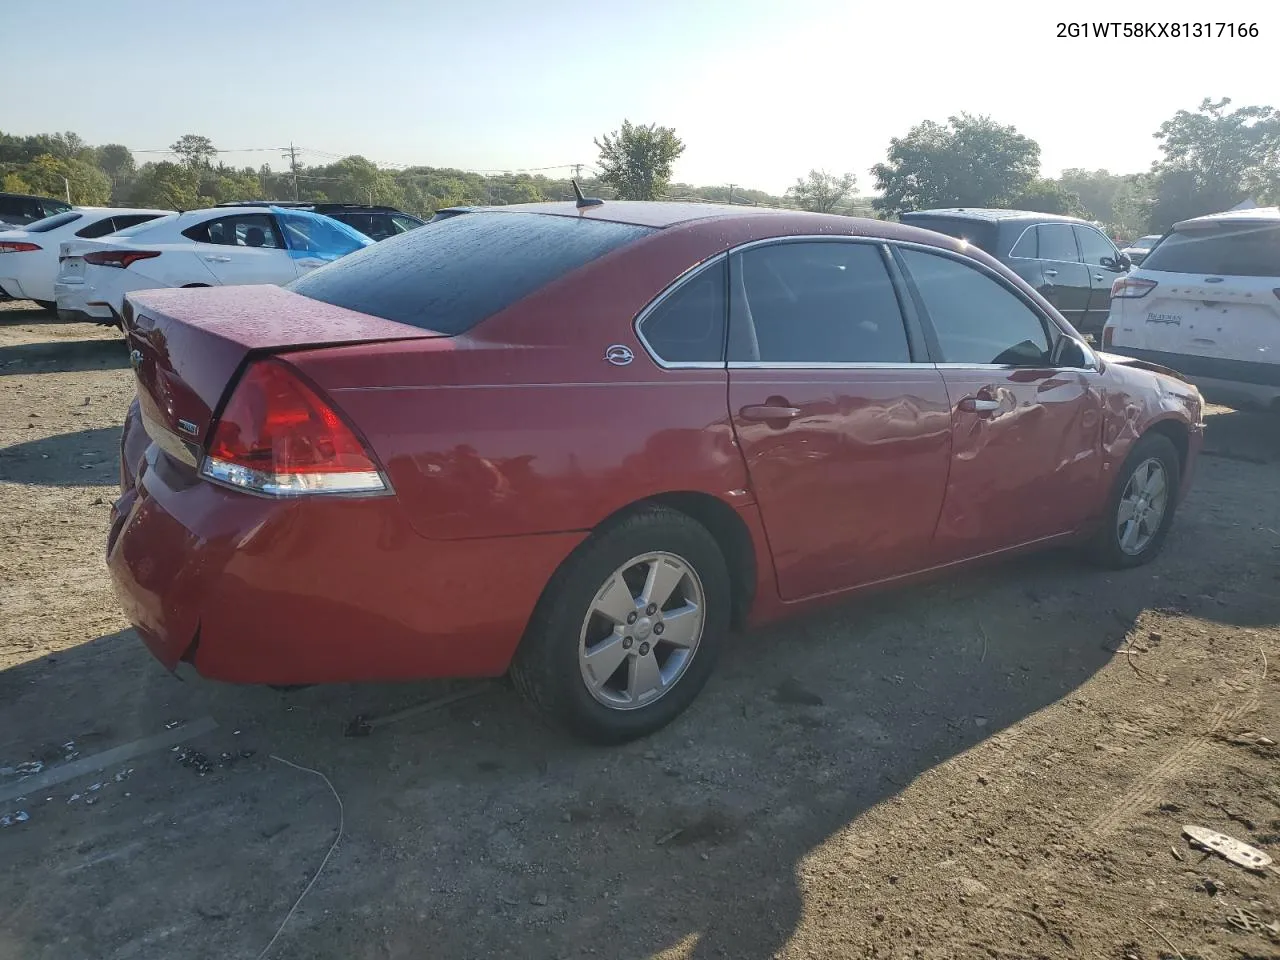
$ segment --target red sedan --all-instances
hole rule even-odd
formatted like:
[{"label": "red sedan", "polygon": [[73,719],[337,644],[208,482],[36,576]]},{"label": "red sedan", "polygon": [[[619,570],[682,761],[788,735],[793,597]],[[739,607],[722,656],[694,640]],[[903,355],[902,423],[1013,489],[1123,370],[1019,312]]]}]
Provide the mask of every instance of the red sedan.
[{"label": "red sedan", "polygon": [[1010,271],[962,241],[907,226],[835,216],[685,204],[543,204],[472,210],[356,253],[282,288],[261,287],[150,291],[131,295],[124,323],[139,392],[128,418],[107,561],[123,608],[154,655],[171,670],[184,660],[211,679],[279,684],[511,674],[517,686],[549,716],[589,739],[618,742],[671,722],[699,693],[732,629],[789,615],[824,601],[1032,548],[1081,540],[1108,566],[1135,567],[1159,553],[1202,446],[1202,403],[1196,389],[1167,369],[1094,352],[1052,307]]}]

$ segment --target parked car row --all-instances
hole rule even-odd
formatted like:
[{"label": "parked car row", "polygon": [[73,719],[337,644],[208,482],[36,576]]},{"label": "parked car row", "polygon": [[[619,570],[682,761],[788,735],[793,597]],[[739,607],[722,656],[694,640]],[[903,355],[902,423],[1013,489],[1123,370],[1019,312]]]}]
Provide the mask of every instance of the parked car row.
[{"label": "parked car row", "polygon": [[[974,244],[909,226],[818,214],[699,204],[598,201],[465,210],[278,286],[124,293],[123,323],[138,386],[122,437],[121,497],[113,507],[107,553],[116,594],[142,640],[169,670],[185,663],[212,679],[273,684],[498,675],[508,671],[527,698],[553,719],[591,740],[617,742],[650,733],[678,716],[703,688],[733,627],[789,616],[837,598],[1028,549],[1081,541],[1102,564],[1131,568],[1157,555],[1193,475],[1204,428],[1197,389],[1157,364],[1096,353],[1033,284]],[[1013,223],[993,213],[969,219],[998,253],[1064,265],[1100,246],[1059,220]],[[216,226],[220,237],[285,236],[291,211],[243,209]],[[170,257],[138,231],[118,244],[147,266]],[[169,239],[189,228],[172,216],[149,228]],[[203,218],[193,231],[205,252],[216,223]]]},{"label": "parked car row", "polygon": [[162,286],[193,287],[232,284],[287,283],[308,270],[375,241],[398,235],[423,225],[426,221],[390,207],[342,203],[293,203],[235,202],[209,209],[183,212],[113,208],[77,207],[44,198],[0,194],[0,208],[24,219],[24,226],[0,229],[0,299],[30,299],[63,318],[118,323],[125,291]]}]

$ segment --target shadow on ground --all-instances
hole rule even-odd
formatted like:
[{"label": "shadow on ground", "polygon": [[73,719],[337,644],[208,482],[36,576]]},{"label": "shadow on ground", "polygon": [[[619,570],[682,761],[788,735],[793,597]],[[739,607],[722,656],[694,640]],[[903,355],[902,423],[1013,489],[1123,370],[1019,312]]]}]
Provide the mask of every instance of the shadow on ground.
[{"label": "shadow on ground", "polygon": [[0,481],[46,486],[115,486],[118,482],[119,442],[121,427],[105,427],[41,438],[0,448]]},{"label": "shadow on ground", "polygon": [[91,339],[87,340],[71,340],[12,345],[0,347],[0,376],[37,373],[74,372],[93,370],[124,369],[130,364],[124,339]]}]

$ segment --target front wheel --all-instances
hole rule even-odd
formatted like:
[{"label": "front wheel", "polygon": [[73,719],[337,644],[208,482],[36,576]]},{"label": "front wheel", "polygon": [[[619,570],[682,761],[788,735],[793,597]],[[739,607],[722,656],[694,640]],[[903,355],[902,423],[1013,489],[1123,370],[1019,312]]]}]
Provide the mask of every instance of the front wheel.
[{"label": "front wheel", "polygon": [[1138,440],[1125,462],[1117,479],[1101,526],[1093,544],[1092,557],[1101,565],[1120,569],[1134,567],[1147,563],[1159,553],[1172,523],[1180,481],[1180,459],[1172,442],[1163,434],[1147,434]]},{"label": "front wheel", "polygon": [[585,739],[600,743],[618,743],[644,736],[666,725],[690,705],[707,681],[729,628],[731,589],[726,562],[712,534],[686,514],[656,506],[626,518],[596,533],[570,557],[548,586],[512,664],[511,676],[518,690],[545,716]]}]

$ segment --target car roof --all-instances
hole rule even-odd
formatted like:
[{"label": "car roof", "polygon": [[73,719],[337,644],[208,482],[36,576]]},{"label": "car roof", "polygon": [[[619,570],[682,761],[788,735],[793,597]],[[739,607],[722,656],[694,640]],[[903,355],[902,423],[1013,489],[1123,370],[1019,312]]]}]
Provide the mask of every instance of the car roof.
[{"label": "car roof", "polygon": [[38,195],[6,192],[0,192],[0,198],[7,199],[22,199],[49,200],[58,203],[66,204],[66,201],[42,195]]},{"label": "car roof", "polygon": [[81,205],[75,205],[70,212],[82,212],[111,215],[122,214],[155,214],[162,215],[174,213],[177,211],[153,208],[108,207]]},{"label": "car roof", "polygon": [[1205,226],[1212,226],[1219,223],[1273,225],[1280,223],[1280,207],[1273,206],[1238,210],[1233,210],[1192,218],[1175,223],[1173,229],[1177,230]]},{"label": "car roof", "polygon": [[466,208],[468,212],[530,213],[609,221],[661,229],[678,224],[729,216],[738,217],[797,214],[797,211],[773,208],[723,204],[664,201],[635,201],[609,200],[598,204],[579,208],[575,201],[555,201],[494,206],[481,206]]},{"label": "car roof", "polygon": [[902,216],[924,216],[992,222],[1032,220],[1050,222],[1055,221],[1084,224],[1089,222],[1081,218],[1031,211],[994,208],[958,208],[938,208],[910,211]]}]

